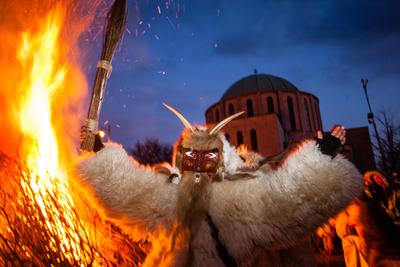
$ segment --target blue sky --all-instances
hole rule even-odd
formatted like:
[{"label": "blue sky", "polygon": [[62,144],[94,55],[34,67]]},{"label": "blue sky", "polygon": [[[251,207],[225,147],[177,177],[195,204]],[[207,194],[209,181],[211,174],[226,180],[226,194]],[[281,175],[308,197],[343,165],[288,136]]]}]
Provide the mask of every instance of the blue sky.
[{"label": "blue sky", "polygon": [[[161,102],[167,102],[183,113],[190,122],[203,124],[205,110],[212,104],[217,102],[230,85],[257,69],[259,73],[273,74],[289,80],[301,90],[312,93],[319,98],[324,128],[328,129],[335,123],[340,123],[349,128],[367,125],[367,106],[361,84],[361,78],[369,79],[368,89],[374,113],[387,109],[399,119],[400,107],[397,102],[400,97],[400,2],[396,1],[243,1],[151,1],[130,1],[127,28],[124,38],[114,58],[112,75],[108,83],[106,95],[103,105],[100,123],[108,122],[111,126],[112,139],[132,148],[136,141],[151,137],[159,138],[163,142],[172,144],[180,134],[182,125],[174,115],[162,106]],[[94,67],[102,39],[98,38],[98,42],[85,44],[92,50],[93,64],[88,65],[87,74],[90,84],[94,78]]]}]

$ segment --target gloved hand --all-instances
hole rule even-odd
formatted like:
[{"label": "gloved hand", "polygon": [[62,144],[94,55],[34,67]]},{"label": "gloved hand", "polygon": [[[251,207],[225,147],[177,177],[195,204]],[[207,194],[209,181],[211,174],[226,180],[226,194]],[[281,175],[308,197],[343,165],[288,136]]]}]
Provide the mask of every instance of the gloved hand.
[{"label": "gloved hand", "polygon": [[99,133],[98,132],[95,136],[95,141],[93,151],[96,152],[97,152],[104,148],[104,143],[103,145],[102,139]]},{"label": "gloved hand", "polygon": [[319,148],[323,154],[329,155],[333,158],[335,157],[337,153],[341,146],[345,144],[345,136],[346,132],[344,127],[340,125],[336,125],[338,126],[334,126],[330,133],[326,133],[324,134],[320,131],[317,132],[317,144]]},{"label": "gloved hand", "polygon": [[[97,152],[103,148],[104,148],[104,145],[101,138],[99,133],[98,132],[96,133],[93,132],[93,133],[95,136],[95,140],[93,150],[95,152]],[[87,123],[83,123],[85,124],[81,127],[80,138],[81,143],[86,137],[87,132],[88,128]]]}]

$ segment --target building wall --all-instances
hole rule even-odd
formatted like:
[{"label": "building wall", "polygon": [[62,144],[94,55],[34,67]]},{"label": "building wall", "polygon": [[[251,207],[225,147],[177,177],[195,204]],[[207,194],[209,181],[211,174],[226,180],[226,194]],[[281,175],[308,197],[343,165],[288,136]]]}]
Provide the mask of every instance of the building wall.
[{"label": "building wall", "polygon": [[[351,154],[349,158],[357,167],[361,173],[372,170],[376,170],[376,165],[372,148],[372,145],[369,133],[368,127],[366,126],[364,127],[352,128],[346,129],[346,140],[347,146],[350,146]],[[344,152],[346,156],[346,149]]]},{"label": "building wall", "polygon": [[285,138],[282,133],[283,132],[281,128],[279,120],[275,114],[264,114],[266,115],[257,116],[250,118],[246,118],[238,119],[234,120],[224,127],[223,132],[229,136],[229,141],[233,146],[238,146],[237,139],[237,132],[242,131],[244,144],[250,149],[252,148],[251,143],[251,139],[250,132],[253,128],[256,131],[258,150],[257,152],[267,157],[280,153],[284,148],[284,144]]},{"label": "building wall", "polygon": [[[242,131],[244,144],[250,149],[252,148],[251,143],[250,130],[255,129],[257,137],[258,152],[266,157],[275,155],[283,151],[285,147],[291,143],[315,136],[315,132],[323,129],[319,105],[319,101],[317,97],[306,92],[294,91],[277,90],[275,91],[257,91],[253,93],[221,101],[211,106],[206,112],[206,120],[207,124],[215,124],[227,117],[231,115],[229,111],[229,103],[234,107],[233,114],[242,111],[246,111],[246,104],[247,100],[252,99],[254,117],[248,117],[247,113],[229,123],[223,130],[229,137],[231,145],[237,146],[237,139],[236,135],[238,131]],[[361,127],[357,128],[347,129],[347,142],[341,152],[343,154],[357,166],[361,173],[376,168],[368,127]],[[296,127],[293,131],[291,128],[287,97],[292,97],[294,115]],[[274,113],[269,114],[268,109],[268,96],[273,98]],[[219,118],[215,117],[218,110]],[[305,100],[308,103],[306,108]]]},{"label": "building wall", "polygon": [[[288,143],[295,142],[313,136],[317,129],[321,129],[318,118],[320,118],[319,109],[319,101],[314,95],[304,92],[278,90],[276,91],[262,91],[225,100],[216,103],[206,111],[206,122],[209,124],[215,124],[227,117],[231,115],[229,111],[229,105],[232,104],[234,108],[233,113],[243,111],[247,111],[247,101],[251,99],[253,106],[253,117],[249,117],[247,112],[240,118],[229,124],[224,130],[232,137],[231,132],[231,125],[235,125],[238,129],[242,129],[245,140],[250,140],[250,132],[252,126],[257,132],[257,136],[261,133],[262,138],[275,141],[268,141],[267,144],[259,145],[259,152],[265,156],[270,156],[272,151],[279,153],[277,147],[281,147],[281,151]],[[296,127],[292,130],[287,98],[292,97],[294,118]],[[269,114],[268,109],[268,97],[272,97],[274,110],[274,114]],[[307,113],[304,104],[304,98],[307,101],[309,110],[309,123]],[[272,127],[270,132],[276,133],[279,137],[272,137],[267,129]],[[283,136],[276,131],[276,127],[281,127],[280,132],[284,132]],[[231,138],[232,144],[236,145],[236,132],[234,140]],[[273,117],[274,122],[270,121]],[[249,141],[248,147],[251,148]],[[217,113],[220,115],[217,119]],[[264,124],[261,122],[267,120]]]}]

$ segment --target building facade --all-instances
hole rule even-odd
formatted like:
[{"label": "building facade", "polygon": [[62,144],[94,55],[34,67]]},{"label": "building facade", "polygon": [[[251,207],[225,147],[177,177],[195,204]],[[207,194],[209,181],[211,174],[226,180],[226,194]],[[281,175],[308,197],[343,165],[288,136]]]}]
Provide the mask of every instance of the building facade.
[{"label": "building facade", "polygon": [[[283,78],[272,75],[256,73],[243,78],[236,82],[228,88],[219,101],[208,108],[205,113],[206,124],[216,124],[229,116],[241,111],[246,111],[243,115],[226,125],[223,130],[227,138],[232,145],[238,146],[243,144],[250,149],[259,153],[266,157],[270,157],[279,154],[290,144],[314,136],[317,130],[323,130],[318,98],[314,95],[300,90],[292,83]],[[345,156],[354,163],[362,173],[376,168],[368,127],[347,129],[347,141],[341,152]]]},{"label": "building facade", "polygon": [[233,145],[237,146],[243,144],[267,157],[279,153],[289,144],[314,135],[315,132],[322,129],[322,124],[319,106],[319,101],[317,97],[307,92],[300,91],[295,85],[285,79],[273,75],[261,74],[256,74],[245,77],[238,81],[228,88],[219,101],[208,108],[205,115],[207,124],[215,124],[227,117],[233,114],[244,110],[245,114],[227,125],[224,129],[227,138]]}]

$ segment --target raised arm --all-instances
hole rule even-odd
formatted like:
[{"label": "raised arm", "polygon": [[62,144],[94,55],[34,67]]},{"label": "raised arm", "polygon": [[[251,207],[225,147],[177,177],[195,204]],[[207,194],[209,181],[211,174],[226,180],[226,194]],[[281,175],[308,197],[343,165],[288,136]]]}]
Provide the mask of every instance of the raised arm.
[{"label": "raised arm", "polygon": [[138,230],[143,233],[154,231],[159,227],[170,227],[175,216],[176,194],[176,185],[167,182],[168,176],[164,174],[159,174],[143,168],[135,161],[127,155],[125,151],[121,146],[114,144],[110,144],[95,154],[80,159],[76,166],[78,177],[82,183],[88,187],[94,194],[96,198],[104,208],[108,217],[117,221],[122,227],[127,226],[131,229]]},{"label": "raised arm", "polygon": [[233,255],[237,255],[241,258],[246,256],[257,246],[265,246],[279,248],[294,244],[300,238],[311,233],[318,226],[322,225],[328,218],[333,216],[345,207],[361,192],[363,184],[361,176],[355,167],[341,155],[336,156],[323,154],[320,150],[327,149],[326,142],[308,140],[301,143],[286,159],[280,168],[274,171],[265,172],[260,170],[253,173],[256,178],[246,180],[226,181],[214,184],[210,206],[210,213],[220,231],[221,238]]}]

